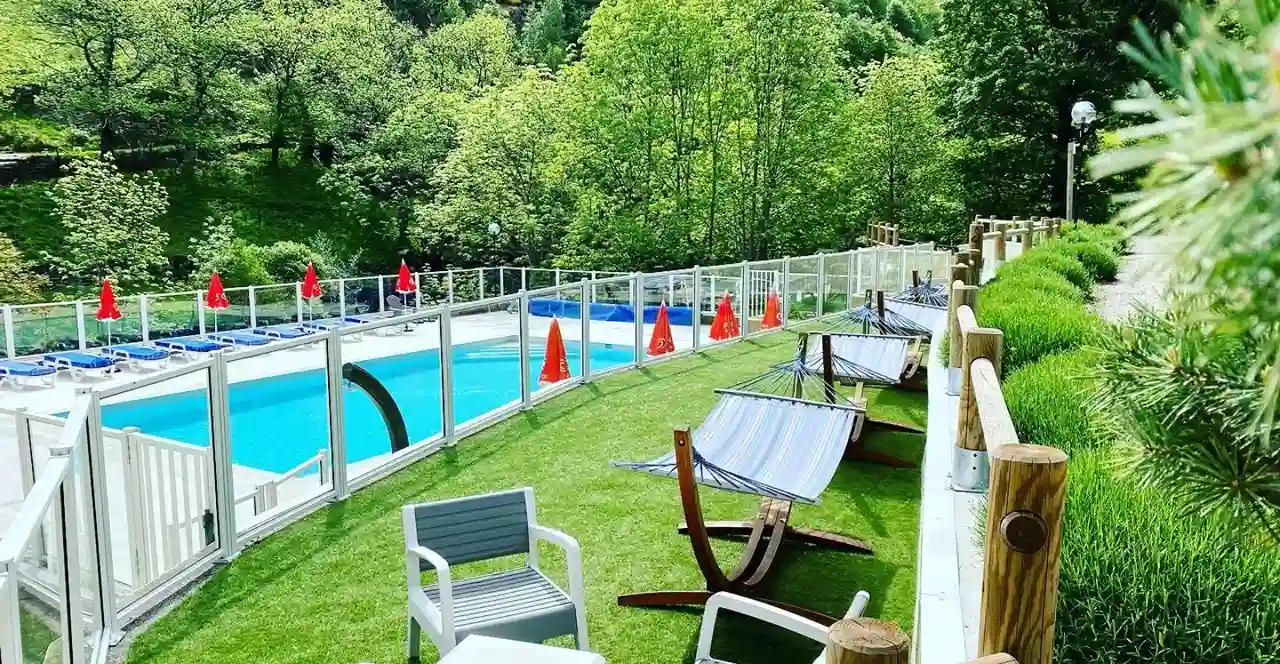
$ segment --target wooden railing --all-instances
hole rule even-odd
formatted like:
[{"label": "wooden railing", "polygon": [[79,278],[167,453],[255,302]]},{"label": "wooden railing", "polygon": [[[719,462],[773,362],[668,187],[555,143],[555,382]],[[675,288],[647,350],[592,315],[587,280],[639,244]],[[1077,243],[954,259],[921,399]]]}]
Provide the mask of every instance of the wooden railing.
[{"label": "wooden railing", "polygon": [[[1057,448],[1020,443],[1002,392],[1000,375],[1003,335],[1000,330],[978,326],[974,310],[977,287],[956,279],[952,285],[950,314],[951,364],[961,374],[956,432],[957,459],[974,462],[974,478],[989,479],[982,591],[979,612],[978,658],[964,664],[1051,664],[1052,660],[1068,456]],[[829,634],[827,664],[905,664],[910,661],[909,639],[897,625],[879,620],[859,619],[836,622]]]},{"label": "wooden railing", "polygon": [[881,245],[898,246],[900,242],[899,227],[893,224],[873,223],[868,223],[867,237],[874,245]]}]

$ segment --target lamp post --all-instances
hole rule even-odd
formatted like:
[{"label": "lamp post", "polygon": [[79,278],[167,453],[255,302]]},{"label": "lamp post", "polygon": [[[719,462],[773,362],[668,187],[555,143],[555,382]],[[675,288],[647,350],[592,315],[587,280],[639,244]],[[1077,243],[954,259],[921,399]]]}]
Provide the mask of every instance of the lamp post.
[{"label": "lamp post", "polygon": [[1072,127],[1072,136],[1068,146],[1066,190],[1066,219],[1069,223],[1074,220],[1074,190],[1075,154],[1078,148],[1077,138],[1097,118],[1097,111],[1093,104],[1087,101],[1077,101],[1071,109]]}]

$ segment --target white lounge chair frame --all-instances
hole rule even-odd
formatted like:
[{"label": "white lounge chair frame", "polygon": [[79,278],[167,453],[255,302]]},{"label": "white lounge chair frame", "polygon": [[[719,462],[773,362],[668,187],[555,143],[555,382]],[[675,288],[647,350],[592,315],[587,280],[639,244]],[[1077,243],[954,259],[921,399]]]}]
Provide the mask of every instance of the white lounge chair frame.
[{"label": "white lounge chair frame", "polygon": [[[694,659],[695,664],[730,664],[722,660],[712,659],[711,648],[717,619],[721,610],[737,613],[777,626],[825,645],[828,637],[828,628],[818,623],[763,602],[727,592],[720,592],[713,595],[708,601],[701,626],[699,639]],[[844,618],[861,617],[871,597],[866,591],[858,591]],[[825,648],[812,664],[826,664]]]}]

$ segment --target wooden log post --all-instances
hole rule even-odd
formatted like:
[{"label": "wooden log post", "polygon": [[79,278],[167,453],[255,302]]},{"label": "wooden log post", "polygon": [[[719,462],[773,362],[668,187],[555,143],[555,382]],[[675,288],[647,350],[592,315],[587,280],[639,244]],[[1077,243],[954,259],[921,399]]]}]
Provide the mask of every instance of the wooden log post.
[{"label": "wooden log post", "polygon": [[1033,246],[1033,233],[1034,221],[1027,221],[1022,223],[1023,233],[1021,239],[1021,247],[1024,254],[1030,250]]},{"label": "wooden log post", "polygon": [[900,246],[900,226],[895,224],[892,228],[892,246]]},{"label": "wooden log post", "polygon": [[892,622],[871,618],[858,617],[839,620],[829,628],[826,664],[910,664],[910,639],[902,629]]},{"label": "wooden log post", "polygon": [[948,283],[959,281],[962,283],[967,283],[968,279],[968,266],[961,263],[952,264],[951,273],[951,279]]},{"label": "wooden log post", "polygon": [[967,661],[961,664],[1019,664],[1017,660],[1011,656],[1005,653],[999,653],[990,655]]},{"label": "wooden log post", "polygon": [[1062,538],[1062,518],[1065,505],[1068,456],[1052,446],[1002,444],[991,452],[991,473],[978,652],[979,656],[1006,653],[1022,664],[1052,664]]},{"label": "wooden log post", "polygon": [[960,381],[956,444],[953,454],[952,486],[955,491],[982,493],[988,488],[989,476],[988,450],[979,413],[979,408],[972,378],[971,368],[975,360],[986,359],[992,364],[998,377],[1002,353],[1003,335],[999,329],[977,327],[973,309],[969,307],[957,307],[957,324],[963,338],[961,344]]},{"label": "wooden log post", "polygon": [[961,365],[963,358],[963,336],[959,323],[958,313],[961,306],[976,307],[976,301],[977,287],[956,282],[952,286],[948,304],[949,315],[948,322],[949,348],[948,365],[949,369],[947,393],[954,396],[960,394],[961,382]]},{"label": "wooden log post", "polygon": [[997,267],[1007,261],[1006,260],[1007,223],[1002,221],[998,221],[994,223],[994,229],[999,235],[995,240],[994,259]]},{"label": "wooden log post", "polygon": [[969,234],[969,241],[970,249],[973,253],[973,260],[974,284],[980,284],[981,276],[984,266],[984,253],[983,224],[979,221],[970,225]]}]

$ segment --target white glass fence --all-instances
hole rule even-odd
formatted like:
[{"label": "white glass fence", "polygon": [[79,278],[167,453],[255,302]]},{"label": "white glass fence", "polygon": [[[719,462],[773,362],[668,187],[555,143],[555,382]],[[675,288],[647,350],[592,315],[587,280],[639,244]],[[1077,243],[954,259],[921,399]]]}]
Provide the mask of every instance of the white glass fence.
[{"label": "white glass fence", "polygon": [[[0,405],[0,525],[6,532],[0,612],[38,611],[45,629],[0,619],[0,647],[53,633],[59,647],[83,648],[97,632],[111,637],[199,575],[291,521],[521,410],[596,378],[769,331],[761,325],[770,300],[776,297],[784,325],[798,324],[860,306],[862,290],[911,283],[911,270],[937,270],[950,264],[950,254],[922,246],[870,248],[853,252],[667,271],[591,277],[590,273],[548,270],[490,269],[419,275],[408,306],[387,306],[388,279],[343,280],[321,284],[346,320],[317,323],[298,311],[294,286],[235,290],[243,305],[232,315],[219,311],[219,330],[283,319],[294,324],[271,337],[250,334],[224,350],[173,357],[167,369],[130,369],[99,382],[51,389],[44,414]],[[201,317],[195,293],[148,297],[188,327],[214,329],[212,316]],[[76,490],[78,520],[55,509],[49,484]],[[59,599],[59,584],[84,584],[77,608]],[[83,556],[49,536],[73,526]],[[85,572],[68,581],[57,573],[73,567]],[[21,506],[17,519],[5,517],[5,506]],[[78,619],[58,623],[59,610]],[[732,332],[713,339],[713,328]]]}]

